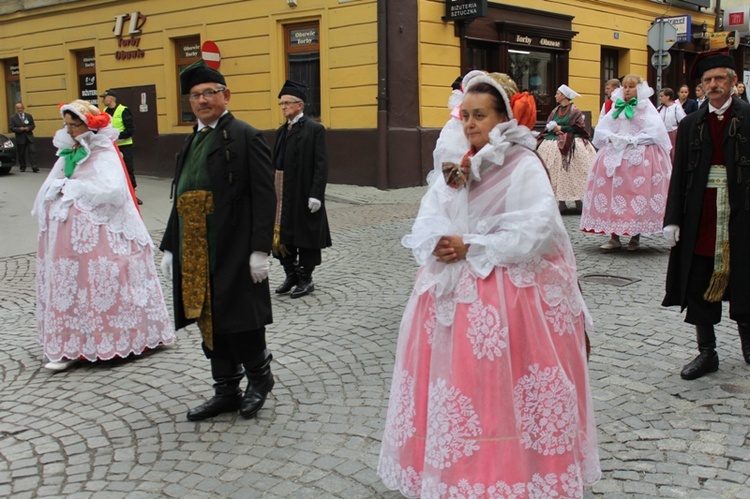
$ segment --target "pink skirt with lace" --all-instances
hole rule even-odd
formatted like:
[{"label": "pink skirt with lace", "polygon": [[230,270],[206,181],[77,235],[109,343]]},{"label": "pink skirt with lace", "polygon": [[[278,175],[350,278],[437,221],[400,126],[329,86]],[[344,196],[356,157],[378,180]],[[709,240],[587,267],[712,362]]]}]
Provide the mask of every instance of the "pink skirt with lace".
[{"label": "pink skirt with lace", "polygon": [[43,346],[45,356],[52,361],[83,358],[91,361],[108,359],[142,353],[161,344],[171,344],[175,338],[174,331],[155,268],[153,250],[150,244],[144,244],[107,231],[105,226],[91,223],[88,216],[72,206],[65,221],[57,221],[46,217],[47,229],[40,233],[36,266],[38,342]]},{"label": "pink skirt with lace", "polygon": [[408,497],[436,498],[451,497],[495,498],[504,497],[541,497],[582,498],[584,486],[599,480],[600,472],[594,419],[587,372],[583,313],[574,316],[564,302],[552,308],[542,300],[536,286],[517,288],[504,269],[496,269],[485,279],[476,279],[477,299],[469,303],[455,303],[452,326],[444,325],[438,317],[445,314],[445,303],[437,303],[429,292],[412,295],[401,325],[397,354],[378,471],[386,486]]},{"label": "pink skirt with lace", "polygon": [[612,176],[608,176],[605,160],[609,145],[600,150],[589,176],[585,195],[580,226],[581,230],[594,233],[628,235],[661,233],[662,229],[671,172],[671,161],[669,155],[660,147],[653,145],[637,148],[627,148],[634,153],[615,167]]}]

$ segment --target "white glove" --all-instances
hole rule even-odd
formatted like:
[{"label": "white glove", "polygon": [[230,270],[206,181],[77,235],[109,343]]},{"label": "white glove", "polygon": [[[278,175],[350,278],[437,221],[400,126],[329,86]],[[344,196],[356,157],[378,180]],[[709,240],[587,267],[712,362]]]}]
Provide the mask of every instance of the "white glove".
[{"label": "white glove", "polygon": [[171,251],[165,250],[160,265],[161,273],[167,278],[171,280],[173,276],[173,255]]},{"label": "white glove", "polygon": [[315,213],[316,212],[320,209],[321,205],[321,201],[315,198],[310,197],[308,201],[308,208],[310,209],[311,213]]},{"label": "white glove", "polygon": [[547,123],[545,129],[549,132],[553,131],[557,126],[558,125],[557,122],[553,121],[551,121]]},{"label": "white glove", "polygon": [[260,283],[268,277],[269,271],[269,265],[268,254],[260,251],[254,251],[250,257],[250,270],[253,283]]},{"label": "white glove", "polygon": [[614,148],[619,151],[624,150],[627,146],[631,144],[630,139],[619,135],[613,134],[609,139]]},{"label": "white glove", "polygon": [[671,247],[674,247],[680,239],[680,227],[677,225],[668,225],[663,228],[663,235],[666,241],[669,243]]}]

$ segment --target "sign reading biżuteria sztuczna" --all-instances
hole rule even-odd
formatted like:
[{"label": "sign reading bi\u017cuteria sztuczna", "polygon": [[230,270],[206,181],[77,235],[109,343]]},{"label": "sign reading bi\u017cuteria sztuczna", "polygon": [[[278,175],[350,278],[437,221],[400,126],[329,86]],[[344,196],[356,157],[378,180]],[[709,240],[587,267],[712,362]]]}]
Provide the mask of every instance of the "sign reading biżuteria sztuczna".
[{"label": "sign reading bi\u017cuteria sztuczna", "polygon": [[487,0],[446,0],[446,14],[443,20],[449,20],[472,19],[478,17],[484,17],[487,13]]}]

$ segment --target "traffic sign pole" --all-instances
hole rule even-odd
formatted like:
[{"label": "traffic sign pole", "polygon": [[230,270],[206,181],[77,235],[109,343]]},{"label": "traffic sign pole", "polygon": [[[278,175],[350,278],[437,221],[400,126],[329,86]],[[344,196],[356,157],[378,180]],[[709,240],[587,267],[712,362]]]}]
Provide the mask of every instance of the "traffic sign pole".
[{"label": "traffic sign pole", "polygon": [[[658,52],[658,63],[657,72],[656,91],[655,93],[656,97],[658,103],[659,101],[658,97],[661,91],[662,85],[662,57],[663,51],[660,49]],[[659,46],[662,47],[664,39],[664,23],[662,19],[657,19],[658,26],[659,32]]]},{"label": "traffic sign pole", "polygon": [[655,51],[656,61],[652,61],[652,65],[655,65],[657,70],[656,92],[657,100],[662,87],[662,70],[669,65],[670,59],[664,60],[664,55],[672,46],[676,42],[677,28],[663,18],[657,18],[648,32],[648,45]]}]

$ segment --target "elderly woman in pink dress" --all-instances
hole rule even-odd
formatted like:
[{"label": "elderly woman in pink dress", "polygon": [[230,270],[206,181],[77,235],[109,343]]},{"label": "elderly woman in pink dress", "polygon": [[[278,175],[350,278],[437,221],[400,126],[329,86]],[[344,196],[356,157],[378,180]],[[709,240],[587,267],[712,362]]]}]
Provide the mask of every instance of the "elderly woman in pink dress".
[{"label": "elderly woman in pink dress", "polygon": [[40,229],[36,265],[38,339],[49,362],[45,367],[57,371],[66,369],[79,360],[96,361],[141,354],[144,350],[173,342],[175,337],[154,264],[152,242],[138,209],[115,144],[119,132],[110,125],[110,117],[86,101],[77,100],[60,107],[65,126],[56,133],[53,142],[58,149],[58,158],[37,196],[32,213],[37,216]]},{"label": "elderly woman in pink dress", "polygon": [[543,134],[537,150],[549,172],[554,193],[561,213],[567,211],[567,202],[575,202],[577,211],[580,212],[588,174],[597,152],[589,141],[589,135],[585,128],[585,119],[579,108],[572,102],[579,94],[566,85],[561,85],[555,95],[557,105],[549,115],[545,134]]},{"label": "elderly woman in pink dress", "polygon": [[[474,71],[465,76],[461,115],[464,133],[461,137],[448,127],[442,131],[435,152],[435,167],[412,230],[403,240],[420,265],[415,286],[401,322],[389,404],[378,469],[384,484],[408,497],[436,498],[459,497],[583,497],[584,487],[600,478],[597,441],[586,363],[585,325],[592,325],[577,283],[575,259],[546,171],[535,153],[536,141],[527,127],[518,124],[514,116],[524,116],[524,100],[516,101],[517,86],[507,75]],[[463,157],[454,154],[457,149],[464,149]]]},{"label": "elderly woman in pink dress", "polygon": [[619,250],[623,246],[619,236],[627,235],[631,236],[626,249],[633,252],[639,248],[641,234],[661,233],[671,170],[671,143],[664,124],[657,111],[649,99],[654,91],[639,76],[631,74],[624,77],[621,88],[612,93],[616,101],[613,108],[597,126],[593,141],[594,146],[599,149],[588,179],[580,227],[583,231],[609,235],[611,239],[599,247],[605,251]]}]

